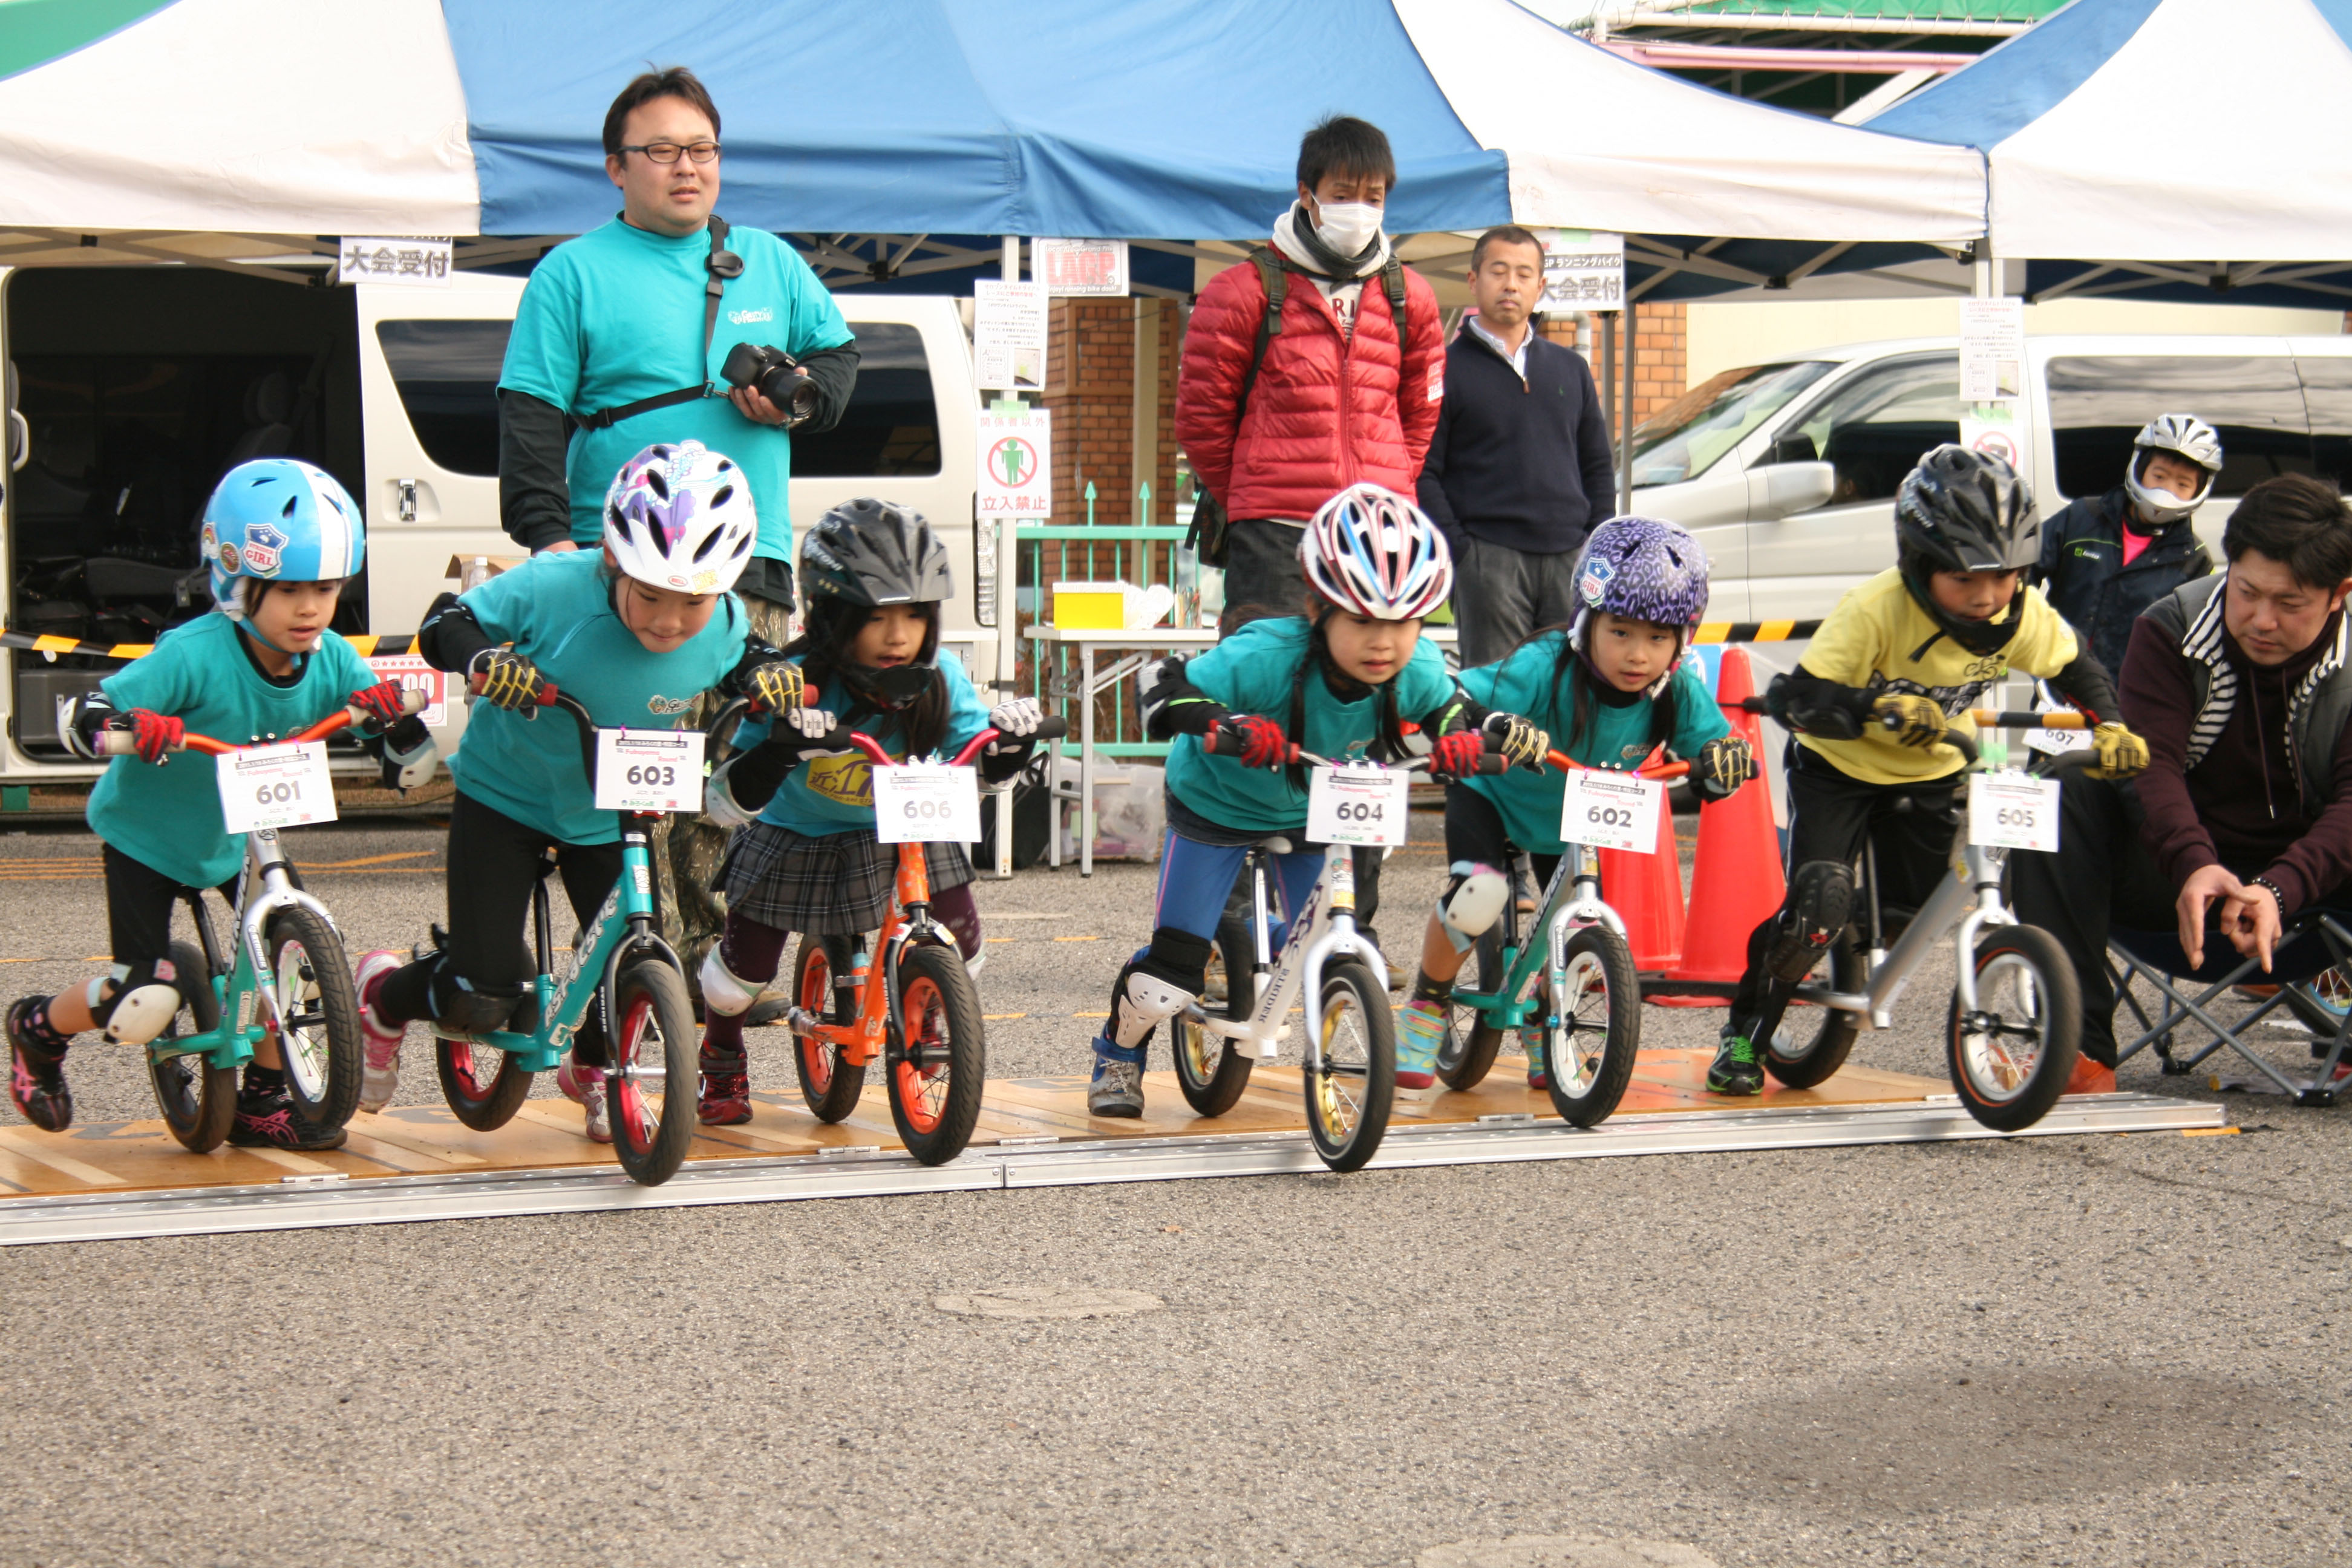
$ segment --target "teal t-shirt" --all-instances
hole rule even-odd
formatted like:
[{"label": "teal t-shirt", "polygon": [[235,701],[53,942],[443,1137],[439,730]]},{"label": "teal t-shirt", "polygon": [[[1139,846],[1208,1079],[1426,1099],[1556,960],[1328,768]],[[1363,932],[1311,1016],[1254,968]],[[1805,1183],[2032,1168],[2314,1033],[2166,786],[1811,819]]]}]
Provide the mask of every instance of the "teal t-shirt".
[{"label": "teal t-shirt", "polygon": [[[349,643],[333,632],[325,632],[291,686],[274,686],[257,669],[241,644],[241,632],[226,616],[214,612],[163,634],[152,652],[100,683],[117,710],[142,709],[181,719],[188,731],[235,744],[290,735],[336,712],[354,692],[377,684],[378,678]],[[216,784],[216,758],[207,753],[183,751],[156,766],[132,757],[115,757],[91,794],[86,816],[96,834],[122,852],[187,887],[215,887],[236,874],[243,862],[243,840],[226,832]]]},{"label": "teal t-shirt", "polygon": [[[616,614],[600,551],[540,554],[461,595],[487,636],[529,657],[548,681],[585,706],[599,728],[683,729],[698,696],[719,683],[742,659],[748,644],[746,611],[733,594],[722,595],[705,629],[680,647],[664,654],[648,651]],[[619,837],[618,814],[594,808],[576,721],[562,709],[532,710],[533,718],[478,702],[449,766],[461,792],[566,844],[609,843]]]},{"label": "teal t-shirt", "polygon": [[[1202,818],[1241,831],[1274,834],[1305,829],[1308,795],[1290,784],[1288,769],[1244,768],[1233,758],[1206,754],[1198,736],[1180,735],[1168,753],[1167,790]],[[1294,677],[1310,655],[1309,623],[1302,616],[1255,620],[1185,666],[1190,683],[1234,712],[1261,715],[1288,728]],[[1290,737],[1307,751],[1334,760],[1362,753],[1378,734],[1380,701],[1377,690],[1351,703],[1336,698],[1318,670],[1309,668],[1305,681],[1306,735]],[[1400,718],[1412,722],[1434,718],[1456,691],[1439,648],[1424,636],[1393,679]]]},{"label": "teal t-shirt", "polygon": [[[1589,767],[1625,772],[1637,768],[1652,751],[1653,704],[1643,700],[1617,707],[1595,701],[1591,732],[1576,746],[1569,743],[1573,728],[1573,704],[1568,685],[1552,678],[1566,634],[1555,631],[1534,639],[1497,663],[1462,672],[1461,684],[1473,699],[1496,709],[1525,715],[1549,731],[1553,746]],[[1501,774],[1474,776],[1457,784],[1484,795],[1497,807],[1512,842],[1530,853],[1558,855],[1565,848],[1559,834],[1565,778],[1557,769],[1539,773],[1514,768]],[[1707,743],[1728,733],[1730,728],[1700,676],[1696,659],[1686,658],[1672,678],[1671,689],[1676,702],[1676,726],[1666,745],[1677,758],[1688,758]]]},{"label": "teal t-shirt", "polygon": [[[798,358],[847,343],[853,336],[832,297],[796,252],[764,229],[733,228],[726,245],[745,262],[742,275],[728,281],[707,356],[702,352],[709,237],[705,231],[677,238],[635,227],[617,218],[551,250],[534,268],[519,304],[499,383],[581,416],[699,384],[724,389],[719,368],[739,342],[772,345]],[[694,439],[735,461],[748,480],[760,521],[755,557],[792,560],[789,489],[791,438],[787,431],[747,420],[720,395],[634,416],[604,429],[574,431],[566,461],[574,541],[587,546],[602,540],[602,506],[614,476],[629,458],[654,442]]]},{"label": "teal t-shirt", "polygon": [[[827,837],[859,829],[873,830],[875,818],[870,764],[861,752],[847,755],[814,757],[791,772],[761,816],[761,821],[809,837]],[[988,727],[989,710],[956,656],[941,649],[937,668],[946,685],[949,706],[943,752],[950,754]],[[906,744],[896,719],[884,721],[869,716],[858,721],[856,727],[876,740],[892,757],[904,760]],[[838,679],[829,682],[814,704],[839,716],[848,714],[854,703]],[[737,741],[738,749],[748,749],[766,737],[770,727],[764,721],[743,725]]]}]

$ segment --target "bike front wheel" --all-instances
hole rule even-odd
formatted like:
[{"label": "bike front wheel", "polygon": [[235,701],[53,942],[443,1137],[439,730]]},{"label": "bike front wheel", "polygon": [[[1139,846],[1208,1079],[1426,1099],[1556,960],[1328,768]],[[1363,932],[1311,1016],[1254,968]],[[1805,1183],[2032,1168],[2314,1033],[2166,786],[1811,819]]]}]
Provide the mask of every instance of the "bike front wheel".
[{"label": "bike front wheel", "polygon": [[606,1084],[614,1148],[624,1169],[634,1181],[647,1186],[662,1184],[677,1172],[693,1134],[697,1111],[693,1053],[696,1036],[690,1000],[682,976],[666,962],[643,959],[622,969],[615,984]]},{"label": "bike front wheel", "polygon": [[939,1165],[953,1159],[966,1148],[976,1123],[984,1086],[985,1043],[976,989],[958,951],[926,943],[907,948],[898,963],[899,1045],[886,1057],[890,1109],[898,1131],[908,1152],[922,1164]]},{"label": "bike front wheel", "polygon": [[435,1043],[436,1068],[446,1102],[460,1123],[473,1131],[490,1131],[505,1125],[518,1111],[529,1095],[534,1075],[519,1068],[512,1054],[476,1042],[436,1037]]},{"label": "bike front wheel", "polygon": [[[1181,1091],[1197,1116],[1218,1117],[1233,1108],[1247,1085],[1254,1063],[1234,1049],[1232,1041],[1179,1016],[1170,1020],[1175,1070]],[[1223,1016],[1235,1022],[1247,1018],[1251,1010],[1255,944],[1247,921],[1227,920],[1220,924],[1212,950],[1203,1009],[1208,1008],[1222,982],[1225,996]]]},{"label": "bike front wheel", "polygon": [[1576,1126],[1594,1126],[1614,1112],[1627,1087],[1638,1055],[1642,1017],[1639,984],[1631,951],[1623,938],[1605,926],[1593,925],[1576,930],[1566,945],[1565,990],[1556,1001],[1561,1026],[1544,1026],[1548,1091],[1554,1108],[1566,1121]]},{"label": "bike front wheel", "polygon": [[286,1082],[299,1121],[330,1131],[345,1125],[356,1107],[365,1058],[356,990],[339,935],[317,911],[298,905],[286,908],[272,915],[266,929],[264,944],[281,1017],[279,1038]]},{"label": "bike front wheel", "polygon": [[1319,1063],[1310,1059],[1302,1071],[1308,1131],[1318,1154],[1331,1170],[1344,1172],[1360,1169],[1375,1153],[1387,1130],[1395,1089],[1395,1052],[1392,1017],[1384,981],[1360,960],[1342,960],[1325,967],[1319,986],[1322,1020]]},{"label": "bike front wheel", "polygon": [[[838,1043],[815,1035],[793,1037],[793,1058],[803,1100],[810,1111],[824,1123],[839,1123],[857,1106],[864,1084],[865,1065],[848,1060]],[[803,936],[796,963],[793,992],[798,1007],[812,1017],[845,1024],[852,1020],[835,1018],[835,977],[823,937],[812,934]]]},{"label": "bike front wheel", "polygon": [[[193,1152],[207,1153],[224,1142],[233,1124],[237,1091],[236,1068],[215,1067],[205,1053],[156,1058],[151,1052],[148,1058],[151,1085],[161,1115],[174,1140]],[[213,1036],[219,1029],[220,1013],[208,966],[201,953],[188,942],[173,942],[168,949],[194,1037]],[[172,1037],[180,1035],[180,1016],[175,1015],[167,1030]]]},{"label": "bike front wheel", "polygon": [[2042,1119],[2063,1093],[2077,1058],[2081,1023],[2079,981],[2056,939],[2036,927],[2018,925],[1987,930],[1978,940],[1974,959],[1977,1009],[1964,1016],[1957,988],[1947,1020],[1948,1067],[1961,1102],[1979,1123],[2000,1131],[2020,1131]]}]

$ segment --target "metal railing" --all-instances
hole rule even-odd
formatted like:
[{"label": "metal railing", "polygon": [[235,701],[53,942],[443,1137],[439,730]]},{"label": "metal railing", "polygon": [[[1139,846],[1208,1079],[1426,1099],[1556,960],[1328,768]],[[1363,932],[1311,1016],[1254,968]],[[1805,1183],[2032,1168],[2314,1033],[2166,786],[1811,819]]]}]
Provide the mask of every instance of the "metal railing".
[{"label": "metal railing", "polygon": [[[1150,523],[1129,526],[1023,524],[1013,530],[1016,554],[1015,623],[1018,633],[1050,616],[1052,586],[1056,581],[1121,582],[1147,588],[1164,584],[1176,595],[1171,624],[1185,627],[1199,626],[1199,568],[1191,552],[1182,547],[1186,527]],[[1024,634],[1019,644],[1016,679],[1022,688],[1070,718],[1075,735],[1077,716],[1067,705],[1077,699],[1078,670],[1071,650],[1062,646],[1032,644]],[[1106,755],[1160,758],[1168,745],[1145,740],[1129,681],[1120,681],[1096,698],[1096,749]],[[1152,500],[1148,484],[1140,491],[1141,514],[1149,520]],[[1085,495],[1090,520],[1097,493],[1090,482]]]}]

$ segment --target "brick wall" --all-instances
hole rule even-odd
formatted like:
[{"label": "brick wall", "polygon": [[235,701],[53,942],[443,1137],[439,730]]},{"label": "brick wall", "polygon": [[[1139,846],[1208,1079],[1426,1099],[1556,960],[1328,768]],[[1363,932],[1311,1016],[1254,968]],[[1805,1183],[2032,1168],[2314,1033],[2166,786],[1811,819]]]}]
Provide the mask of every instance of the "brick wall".
[{"label": "brick wall", "polygon": [[[1651,303],[1635,305],[1635,356],[1634,421],[1638,425],[1687,391],[1686,309],[1683,302]],[[1547,337],[1572,349],[1577,343],[1577,319],[1571,315],[1547,318],[1541,328]],[[1589,353],[1596,376],[1601,374],[1600,329],[1595,316]],[[1613,418],[1621,384],[1603,388],[1604,402]]]},{"label": "brick wall", "polygon": [[[1172,433],[1178,347],[1176,305],[1171,300],[1070,299],[1053,301],[1049,325],[1048,381],[1040,402],[1053,413],[1055,524],[1083,524],[1087,519],[1084,488],[1091,480],[1097,489],[1094,521],[1110,526],[1140,522],[1137,489],[1147,479],[1152,489],[1151,521],[1163,525],[1172,521],[1170,495],[1175,481],[1175,444]],[[1137,311],[1141,308],[1148,332],[1157,326],[1157,472],[1135,475]]]}]

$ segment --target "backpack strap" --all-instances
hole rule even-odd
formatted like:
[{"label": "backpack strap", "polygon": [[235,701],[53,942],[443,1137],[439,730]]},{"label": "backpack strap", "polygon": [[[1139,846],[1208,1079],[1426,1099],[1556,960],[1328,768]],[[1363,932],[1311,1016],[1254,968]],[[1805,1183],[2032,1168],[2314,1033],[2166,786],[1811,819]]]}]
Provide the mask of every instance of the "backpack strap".
[{"label": "backpack strap", "polygon": [[[744,266],[740,257],[725,247],[730,226],[714,212],[707,222],[710,250],[706,259],[705,363],[715,338],[715,325],[726,281],[741,274]],[[576,417],[575,422],[583,429],[602,430],[629,417],[695,401],[709,394],[708,383],[695,386],[681,388]]]},{"label": "backpack strap", "polygon": [[1237,430],[1244,416],[1252,389],[1269,349],[1271,338],[1281,333],[1281,319],[1287,294],[1287,270],[1269,247],[1254,246],[1248,256],[1259,273],[1265,296],[1265,304],[1256,331],[1251,360],[1240,387],[1235,408],[1235,423]]},{"label": "backpack strap", "polygon": [[1391,310],[1399,348],[1400,404],[1402,402],[1404,363],[1409,344],[1407,300],[1402,264],[1392,249],[1381,270],[1381,281]]}]

